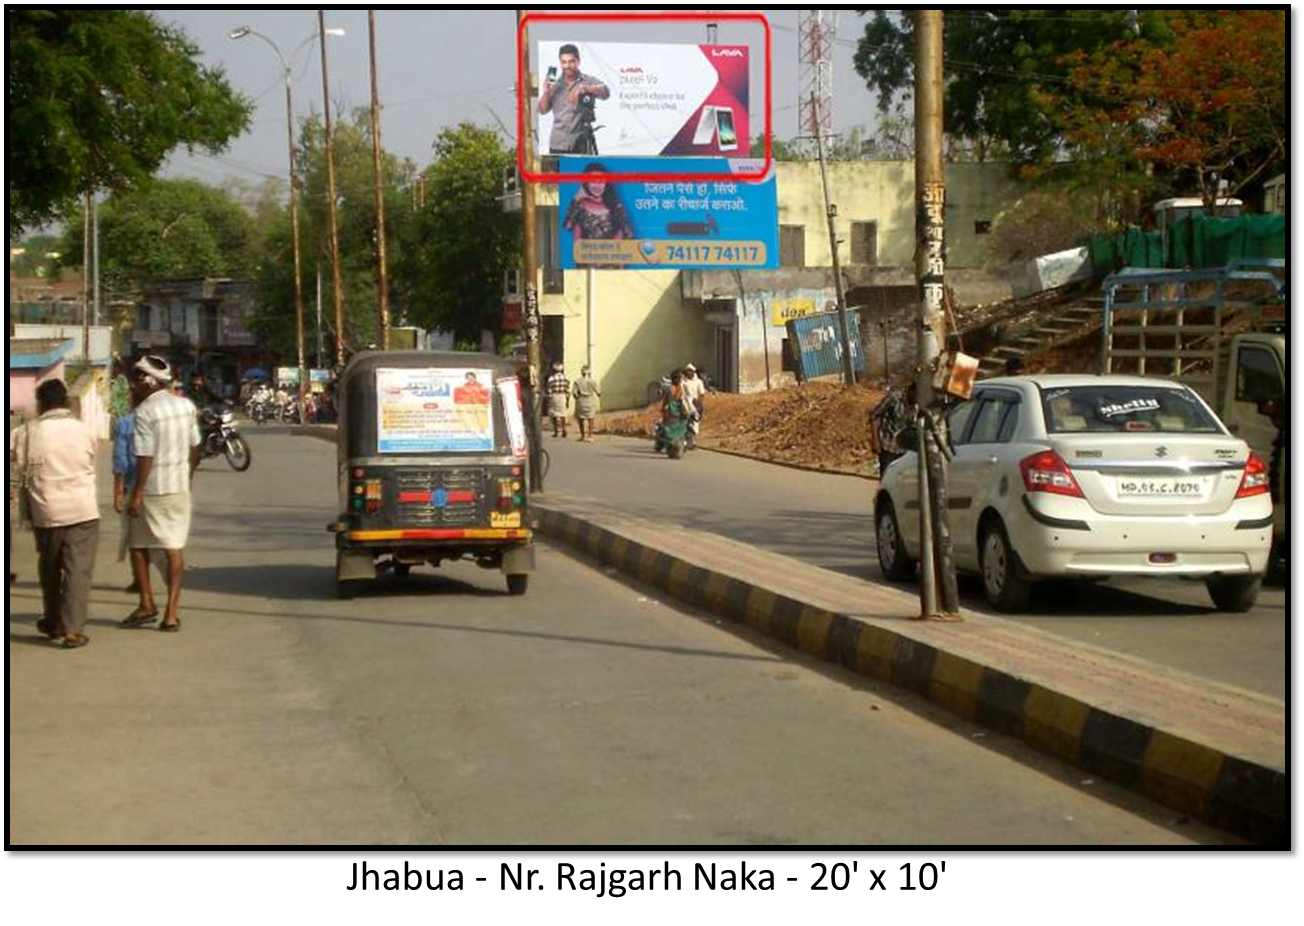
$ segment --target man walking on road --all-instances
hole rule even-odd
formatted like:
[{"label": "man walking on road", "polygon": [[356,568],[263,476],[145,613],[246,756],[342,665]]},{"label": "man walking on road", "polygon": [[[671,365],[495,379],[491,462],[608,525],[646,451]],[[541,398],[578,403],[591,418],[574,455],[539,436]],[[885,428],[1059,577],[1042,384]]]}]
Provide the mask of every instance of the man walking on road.
[{"label": "man walking on road", "polygon": [[564,372],[564,365],[560,360],[552,364],[553,371],[546,381],[548,412],[553,428],[553,436],[565,438],[568,434],[567,427],[568,409],[570,397],[569,383]]},{"label": "man walking on road", "polygon": [[80,648],[89,641],[84,631],[99,531],[95,460],[97,440],[88,427],[70,411],[66,386],[61,380],[47,380],[36,389],[38,419],[13,432],[13,455],[21,478],[20,491],[25,493],[35,533],[43,604],[43,616],[36,628],[66,649]]},{"label": "man walking on road", "polygon": [[590,366],[584,365],[581,369],[581,376],[575,382],[573,388],[577,421],[580,429],[580,441],[593,442],[593,426],[597,401],[601,394],[596,382],[590,375]]},{"label": "man walking on road", "polygon": [[141,359],[133,368],[132,385],[137,400],[135,440],[137,459],[137,479],[127,510],[130,519],[129,538],[133,568],[140,595],[139,605],[120,625],[129,628],[142,626],[158,619],[158,610],[153,597],[148,566],[150,549],[165,550],[168,569],[168,601],[160,631],[179,631],[179,605],[184,566],[183,552],[189,535],[191,516],[191,482],[200,457],[201,438],[194,406],[188,399],[171,393],[172,372],[164,359],[150,355]]}]

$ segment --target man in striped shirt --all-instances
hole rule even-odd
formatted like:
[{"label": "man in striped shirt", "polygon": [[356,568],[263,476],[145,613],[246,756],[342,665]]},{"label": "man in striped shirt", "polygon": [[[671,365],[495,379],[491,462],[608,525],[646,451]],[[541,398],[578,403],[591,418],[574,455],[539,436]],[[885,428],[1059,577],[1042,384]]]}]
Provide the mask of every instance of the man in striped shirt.
[{"label": "man in striped shirt", "polygon": [[183,553],[189,534],[191,511],[191,480],[200,458],[200,435],[196,408],[190,400],[171,393],[172,371],[164,359],[150,355],[139,360],[132,370],[131,385],[138,402],[135,417],[135,450],[137,458],[137,478],[128,508],[130,521],[129,536],[134,576],[139,587],[139,605],[121,624],[125,627],[139,627],[158,620],[158,610],[153,597],[148,566],[150,549],[162,549],[166,552],[168,571],[168,600],[160,631],[179,631],[179,607],[184,565]]}]

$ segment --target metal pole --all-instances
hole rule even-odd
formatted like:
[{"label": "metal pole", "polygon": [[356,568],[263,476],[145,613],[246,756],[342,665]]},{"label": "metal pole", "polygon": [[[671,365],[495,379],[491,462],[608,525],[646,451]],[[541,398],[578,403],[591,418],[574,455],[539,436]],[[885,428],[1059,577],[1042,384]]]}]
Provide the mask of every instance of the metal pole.
[{"label": "metal pole", "polygon": [[933,391],[933,380],[945,334],[944,291],[944,210],[946,193],[942,143],[943,84],[942,79],[943,18],[942,10],[917,10],[916,14],[915,99],[917,233],[916,270],[920,290],[917,380],[916,386],[920,476],[922,618],[930,619],[957,615],[959,606],[947,515],[946,451],[940,438],[944,425],[938,398]]},{"label": "metal pole", "polygon": [[368,11],[369,23],[370,74],[371,86],[371,115],[375,198],[377,217],[378,328],[378,342],[382,349],[389,349],[389,301],[386,262],[386,241],[383,184],[383,167],[380,134],[380,104],[376,68],[375,9]]},{"label": "metal pole", "polygon": [[596,277],[592,267],[587,267],[586,272],[586,329],[587,342],[586,361],[592,375],[596,380],[595,371],[593,366],[595,341],[594,336],[594,322],[593,311],[596,300],[595,293]]},{"label": "metal pole", "polygon": [[322,315],[322,280],[319,262],[316,266],[316,351],[316,365],[320,370],[322,366],[323,344]]},{"label": "metal pole", "polygon": [[840,267],[835,225],[836,205],[831,202],[827,177],[817,95],[812,93],[811,98],[818,158],[819,162],[827,220],[836,295],[844,381],[844,385],[851,385],[855,382],[851,351],[844,287]]},{"label": "metal pole", "polygon": [[100,279],[98,201],[92,198],[92,256],[93,278],[93,317],[95,326],[100,326],[100,310],[101,302]]},{"label": "metal pole", "polygon": [[[540,448],[541,430],[539,423],[542,379],[541,326],[537,281],[536,203],[534,185],[522,178],[523,258],[524,301],[531,408],[527,409],[532,427],[530,478],[531,490],[543,491]],[[520,141],[525,165],[533,165],[534,78],[530,68],[529,42],[527,34],[522,36],[522,70],[527,85],[521,89],[526,98],[518,102],[524,115],[520,128]],[[525,18],[525,11],[518,9],[518,24]]]},{"label": "metal pole", "polygon": [[[283,75],[286,103],[287,143],[290,191],[290,208],[292,232],[293,270],[293,293],[295,316],[297,357],[299,372],[298,398],[300,410],[306,408],[306,392],[308,376],[306,362],[303,300],[302,296],[300,234],[298,210],[298,185],[296,180],[294,126],[291,84],[291,69],[282,56]],[[279,50],[273,43],[273,47],[280,56]]]},{"label": "metal pole", "polygon": [[327,56],[327,44],[323,9],[318,12],[323,88],[325,143],[328,184],[328,209],[331,238],[331,250],[335,313],[336,363],[341,369],[344,364],[345,338],[343,311],[343,298],[336,200],[336,184],[333,154],[333,142]]},{"label": "metal pole", "polygon": [[82,344],[83,361],[89,363],[89,332],[92,283],[91,282],[91,193],[87,192],[84,197],[83,238],[83,262],[82,325],[83,329]]}]

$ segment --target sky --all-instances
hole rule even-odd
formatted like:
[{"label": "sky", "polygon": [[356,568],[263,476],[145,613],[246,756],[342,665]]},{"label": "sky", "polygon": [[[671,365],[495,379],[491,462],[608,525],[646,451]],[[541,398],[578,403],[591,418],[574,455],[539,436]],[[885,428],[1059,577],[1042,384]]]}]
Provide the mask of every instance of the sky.
[{"label": "sky", "polygon": [[[506,124],[515,142],[515,10],[445,10],[391,9],[377,11],[377,76],[382,104],[381,138],[386,149],[424,166],[430,161],[432,141],[442,128],[470,120],[483,125]],[[322,83],[317,41],[302,42],[317,33],[316,9],[257,10],[166,9],[152,11],[164,22],[181,27],[200,49],[202,63],[223,68],[232,85],[256,102],[251,129],[218,156],[174,154],[162,172],[167,176],[194,177],[216,185],[236,176],[255,185],[268,176],[284,180],[288,168],[284,95],[279,62],[271,46],[252,36],[233,41],[228,34],[238,26],[249,26],[271,39],[291,62],[293,103],[298,119],[322,108]],[[327,29],[343,27],[347,35],[328,39],[332,98],[347,108],[369,105],[368,31],[366,10],[329,10],[326,17]],[[838,12],[838,37],[834,45],[834,121],[836,131],[876,125],[873,98],[851,65],[857,39],[863,32],[864,20],[849,9]],[[775,137],[790,138],[797,134],[799,83],[798,10],[763,10],[773,29],[773,115]],[[531,39],[578,39],[608,41],[705,42],[705,25],[694,23],[669,26],[592,25],[575,35],[572,27],[553,24],[532,29]],[[754,25],[720,23],[718,42],[750,44],[760,59],[762,30]],[[754,64],[751,106],[755,125],[761,125],[763,94],[759,65]]]}]

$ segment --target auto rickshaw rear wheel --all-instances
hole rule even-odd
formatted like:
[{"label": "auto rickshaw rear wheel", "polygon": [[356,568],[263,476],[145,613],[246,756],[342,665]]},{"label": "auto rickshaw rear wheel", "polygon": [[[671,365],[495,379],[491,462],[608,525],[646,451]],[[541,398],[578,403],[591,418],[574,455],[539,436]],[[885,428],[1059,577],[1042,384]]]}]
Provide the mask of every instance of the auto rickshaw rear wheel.
[{"label": "auto rickshaw rear wheel", "polygon": [[513,595],[524,595],[527,591],[529,580],[529,574],[510,574],[506,576],[509,594]]},{"label": "auto rickshaw rear wheel", "polygon": [[412,566],[407,563],[395,562],[393,565],[393,569],[395,576],[404,577],[410,574]]},{"label": "auto rickshaw rear wheel", "polygon": [[336,589],[337,593],[337,598],[341,600],[351,600],[356,596],[358,583],[357,580],[338,580]]}]

